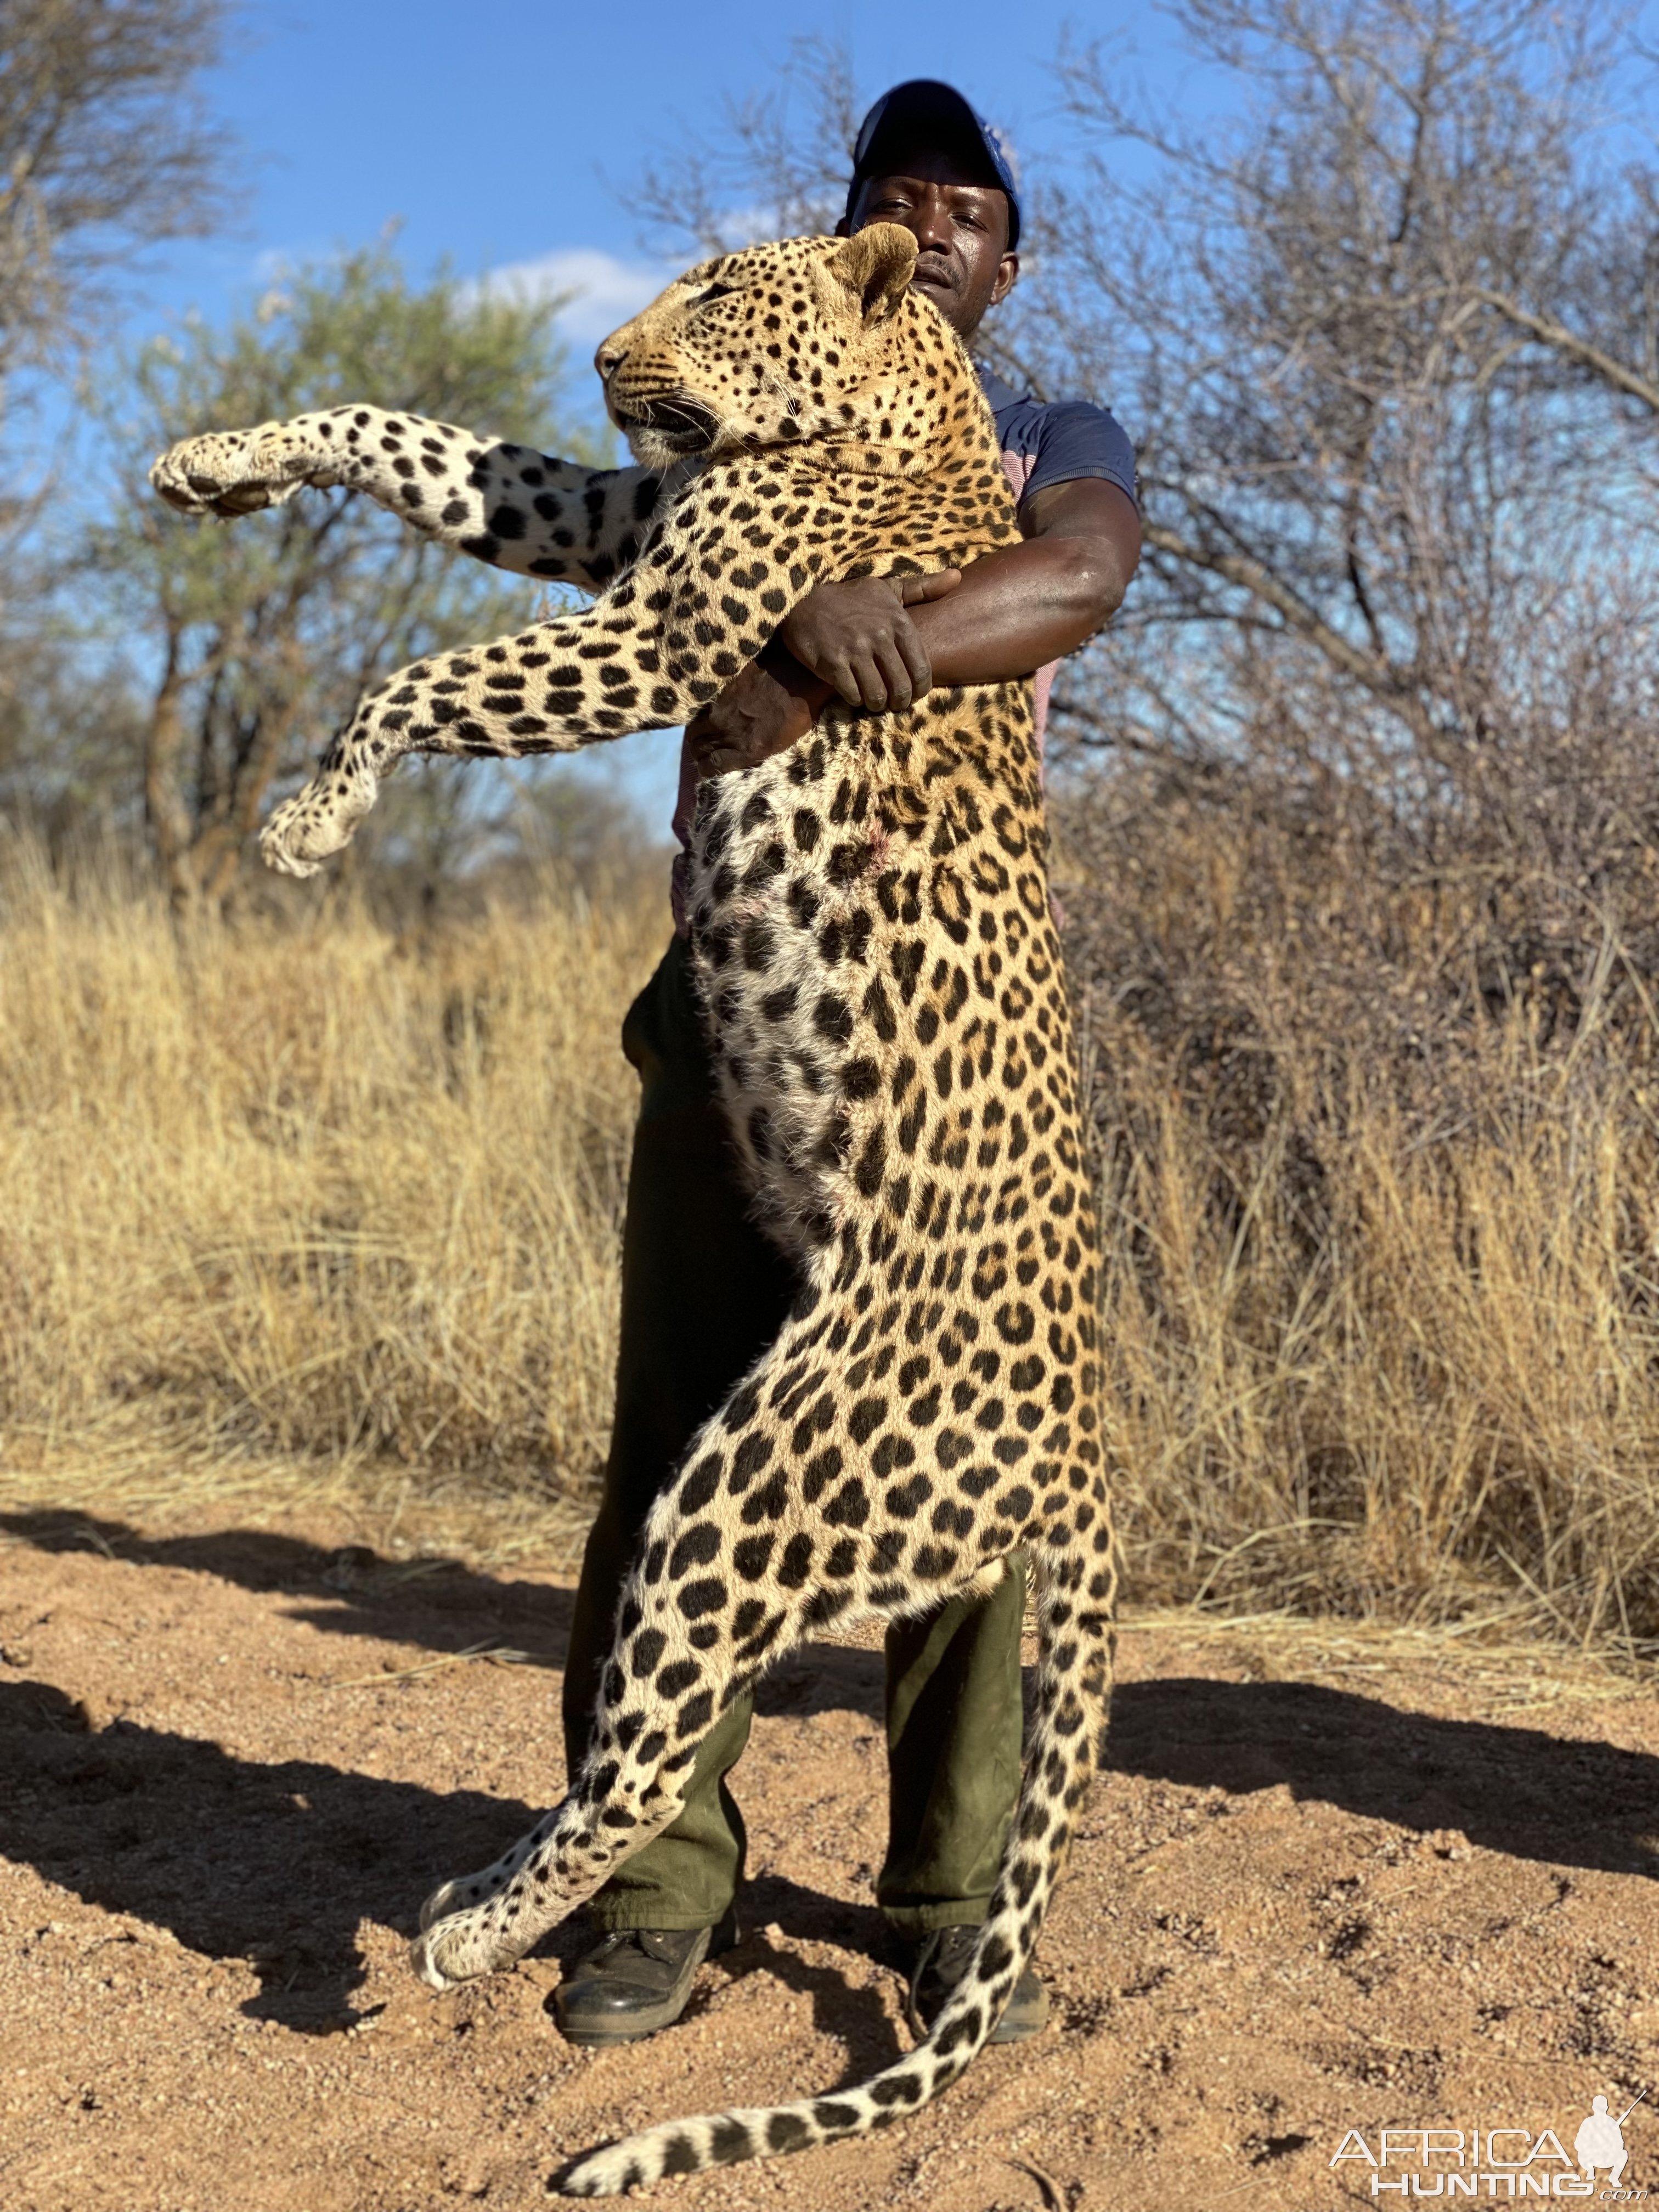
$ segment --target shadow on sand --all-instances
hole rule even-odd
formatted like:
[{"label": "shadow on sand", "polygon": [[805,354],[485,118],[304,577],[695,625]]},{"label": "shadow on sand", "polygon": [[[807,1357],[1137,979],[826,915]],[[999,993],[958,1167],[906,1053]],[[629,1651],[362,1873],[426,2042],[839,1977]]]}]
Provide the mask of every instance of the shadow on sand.
[{"label": "shadow on sand", "polygon": [[[484,1863],[543,1808],[472,1790],[441,1793],[303,1759],[268,1764],[235,1759],[214,1744],[118,1720],[95,1734],[65,1692],[46,1682],[0,1679],[0,1849],[98,1905],[167,1926],[198,1954],[254,1960],[262,1984],[250,2012],[317,2033],[345,2024],[364,1973],[355,1936],[364,1917],[411,1934],[417,1901],[439,1875]],[[1521,1859],[1608,1872],[1659,1873],[1659,1759],[1603,1742],[1554,1736],[1540,1729],[1431,1717],[1351,1692],[1307,1682],[1235,1683],[1188,1678],[1127,1683],[1116,1693],[1109,1765],[1118,1773],[1241,1796],[1277,1784],[1358,1815],[1419,1831],[1459,1828],[1474,1843]],[[357,1547],[343,1553],[256,1530],[150,1540],[121,1524],[76,1514],[8,1514],[0,1524],[24,1543],[184,1569],[300,1600],[293,1616],[331,1634],[374,1636],[445,1652],[492,1639],[560,1664],[569,1630],[569,1594],[441,1563],[416,1571]],[[880,1653],[817,1645],[791,1656],[763,1686],[759,1710],[796,1717],[839,1708],[880,1719]],[[882,1949],[878,1913],[764,1876],[744,1897],[743,1918],[854,1949]],[[890,2054],[891,2034],[875,1998],[750,1939],[727,1962],[730,1972],[769,1967],[811,1996],[827,2026]],[[553,1946],[565,1954],[582,1937],[567,1928]]]}]

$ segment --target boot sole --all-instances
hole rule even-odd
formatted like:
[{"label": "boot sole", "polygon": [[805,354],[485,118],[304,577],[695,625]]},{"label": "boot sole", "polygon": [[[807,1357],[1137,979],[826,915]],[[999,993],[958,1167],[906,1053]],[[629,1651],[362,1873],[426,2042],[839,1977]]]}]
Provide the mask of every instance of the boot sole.
[{"label": "boot sole", "polygon": [[1050,2007],[1045,2003],[1040,2017],[1012,2021],[1006,2013],[988,2040],[990,2045],[1012,2044],[1029,2039],[1041,2033],[1048,2023]]},{"label": "boot sole", "polygon": [[690,1988],[676,2001],[632,2014],[628,2027],[608,2030],[574,2028],[557,2021],[562,2038],[572,2046],[580,2048],[604,2048],[649,2038],[677,2022],[683,2012],[690,1993]]}]

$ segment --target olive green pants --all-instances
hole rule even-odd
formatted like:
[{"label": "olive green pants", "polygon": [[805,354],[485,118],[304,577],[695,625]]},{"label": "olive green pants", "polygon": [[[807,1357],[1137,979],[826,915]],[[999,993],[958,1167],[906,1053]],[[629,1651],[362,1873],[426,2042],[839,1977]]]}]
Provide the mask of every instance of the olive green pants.
[{"label": "olive green pants", "polygon": [[[567,1755],[573,1771],[583,1755],[620,1595],[646,1514],[680,1466],[695,1431],[779,1333],[794,1291],[794,1273],[750,1219],[711,1087],[708,1063],[683,943],[676,940],[624,1021],[623,1047],[643,1082],[624,1226],[620,1350],[615,1422],[601,1504],[587,1542],[575,1606],[562,1702]],[[896,1931],[908,1936],[983,1920],[1019,1783],[1021,1752],[1020,1636],[1025,1584],[1022,1561],[988,1601],[960,1599],[888,1630],[885,1650],[890,1795],[888,1852],[878,1881],[878,1899]],[[725,1711],[700,1749],[679,1818],[620,1869],[588,1908],[604,1930],[712,1927],[732,1904],[744,1867],[744,1826],[726,1779],[748,1741],[752,1705],[745,1698]]]}]

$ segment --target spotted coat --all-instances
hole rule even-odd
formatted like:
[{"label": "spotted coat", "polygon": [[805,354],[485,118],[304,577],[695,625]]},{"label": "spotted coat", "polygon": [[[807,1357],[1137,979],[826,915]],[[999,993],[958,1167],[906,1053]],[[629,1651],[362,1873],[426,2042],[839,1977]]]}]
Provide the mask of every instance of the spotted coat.
[{"label": "spotted coat", "polygon": [[[690,853],[691,947],[724,1107],[759,1217],[798,1267],[799,1291],[780,1337],[706,1424],[647,1522],[603,1676],[591,1752],[560,1805],[483,1872],[446,1883],[425,1905],[416,1965],[439,1988],[509,1964],[677,1814],[699,1743],[716,1715],[781,1656],[827,1623],[927,1610],[1026,1547],[1038,1571],[1039,1694],[1019,1805],[971,1966],[924,2042],[860,2087],[787,2105],[663,2123],[574,2160],[555,2185],[580,2196],[866,2133],[922,2106],[959,2075],[988,2038],[1032,1950],[1105,1729],[1115,1564],[1099,1411],[1095,1225],[1082,1140],[1069,1011],[1050,911],[1030,682],[933,690],[908,712],[875,715],[835,705],[792,750],[702,786]],[[562,749],[687,717],[754,655],[817,580],[964,565],[1017,535],[993,424],[970,362],[931,305],[908,289],[916,249],[908,232],[878,225],[852,239],[749,247],[693,270],[600,349],[609,402],[641,466],[602,475],[367,406],[187,441],[156,464],[157,487],[183,507],[240,514],[313,483],[357,485],[430,533],[506,566],[604,587],[592,610],[405,670],[364,702],[304,791],[275,812],[262,841],[272,864],[303,874],[345,842],[383,773],[404,750],[501,755]]]}]

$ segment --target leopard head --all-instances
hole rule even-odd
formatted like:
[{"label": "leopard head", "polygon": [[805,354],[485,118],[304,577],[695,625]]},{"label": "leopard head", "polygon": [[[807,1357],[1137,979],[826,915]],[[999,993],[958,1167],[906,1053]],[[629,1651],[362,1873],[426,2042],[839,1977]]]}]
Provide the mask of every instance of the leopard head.
[{"label": "leopard head", "polygon": [[698,264],[600,345],[595,357],[610,413],[641,465],[658,469],[692,455],[714,457],[825,442],[908,453],[926,446],[940,427],[942,392],[971,375],[964,353],[931,303],[908,290],[918,252],[915,236],[898,224],[873,224],[848,239],[809,238],[748,247]]}]

